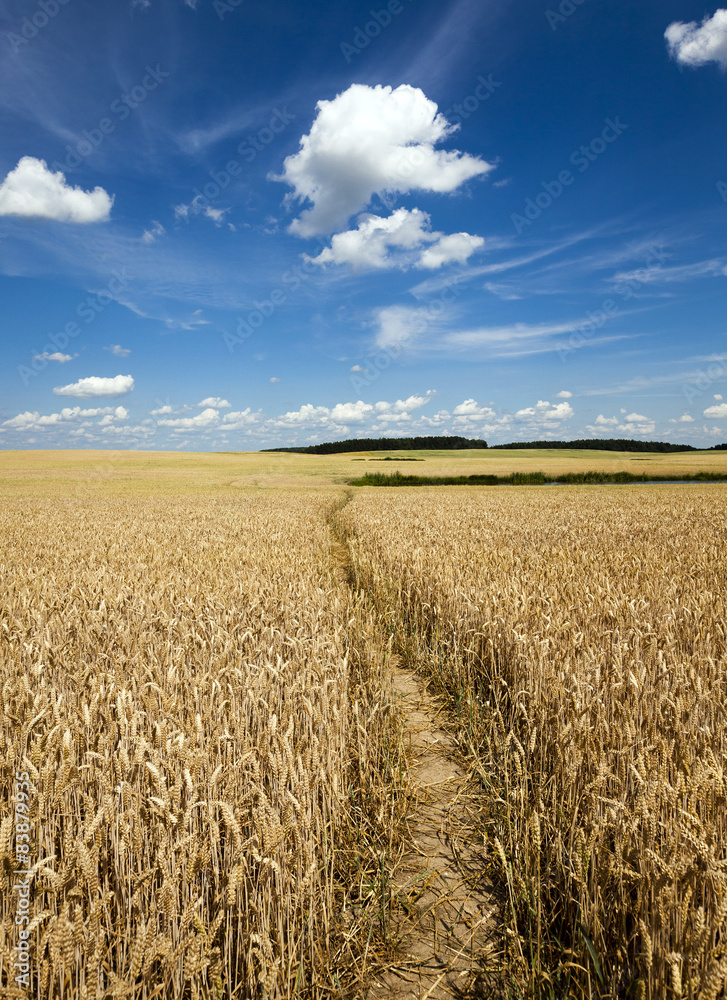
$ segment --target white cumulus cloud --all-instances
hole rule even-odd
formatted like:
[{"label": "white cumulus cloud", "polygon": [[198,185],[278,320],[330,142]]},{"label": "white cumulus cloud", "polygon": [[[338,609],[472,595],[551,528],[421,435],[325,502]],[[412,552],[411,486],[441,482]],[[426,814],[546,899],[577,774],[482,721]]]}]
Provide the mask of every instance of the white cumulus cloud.
[{"label": "white cumulus cloud", "polygon": [[558,422],[569,418],[573,416],[574,412],[571,406],[568,402],[564,402],[557,404],[552,404],[548,401],[539,400],[535,406],[522,409],[516,412],[515,416],[518,418],[534,418],[539,421],[552,422]]},{"label": "white cumulus cloud", "polygon": [[435,269],[451,263],[464,264],[473,253],[484,245],[484,238],[462,232],[449,235],[441,235],[437,242],[423,251],[416,266],[420,268]]},{"label": "white cumulus cloud", "polygon": [[727,403],[721,403],[708,407],[702,412],[705,417],[716,419],[727,417]]},{"label": "white cumulus cloud", "polygon": [[222,430],[233,430],[245,428],[260,421],[260,413],[253,413],[249,407],[242,411],[232,411],[224,416],[221,426]]},{"label": "white cumulus cloud", "polygon": [[[452,262],[464,263],[472,253],[484,244],[484,238],[463,233],[448,235],[431,231],[430,215],[418,209],[409,210],[401,208],[386,218],[370,214],[359,215],[356,229],[335,234],[331,240],[331,246],[326,248],[315,258],[307,258],[318,264],[348,264],[355,270],[413,266],[433,269]],[[433,244],[422,251],[422,244]]]},{"label": "white cumulus cloud", "polygon": [[400,208],[387,218],[368,214],[358,217],[356,229],[337,233],[332,238],[330,247],[325,248],[312,261],[318,264],[349,264],[355,270],[366,268],[387,268],[406,261],[402,257],[392,258],[388,252],[392,247],[398,250],[412,250],[424,242],[438,239],[430,230],[430,216],[418,209],[408,210]]},{"label": "white cumulus cloud", "polygon": [[63,408],[60,412],[42,415],[37,411],[27,411],[3,422],[3,426],[18,430],[37,430],[79,420],[85,420],[95,417],[104,417],[99,425],[104,425],[116,420],[125,421],[128,417],[128,410],[122,406],[115,407],[85,408],[77,406]]},{"label": "white cumulus cloud", "polygon": [[125,357],[129,356],[131,352],[130,349],[125,348],[120,345],[114,344],[102,348],[111,352],[114,356],[119,357]]},{"label": "white cumulus cloud", "polygon": [[345,431],[349,425],[359,425],[373,421],[379,422],[370,424],[370,430],[379,429],[389,423],[405,422],[411,419],[410,413],[424,406],[436,395],[430,390],[423,395],[412,395],[405,399],[400,399],[393,402],[381,401],[374,404],[367,403],[362,400],[338,403],[332,407],[318,406],[309,403],[303,405],[296,411],[290,411],[272,420],[270,425],[277,428],[283,427],[310,426],[326,428],[333,432]]},{"label": "white cumulus cloud", "polygon": [[329,416],[334,422],[341,423],[360,423],[375,413],[374,407],[359,400],[358,402],[340,403],[335,405],[330,412]]},{"label": "white cumulus cloud", "polygon": [[378,414],[391,412],[398,413],[408,412],[412,410],[418,409],[427,404],[437,394],[432,390],[428,390],[425,395],[412,395],[403,400],[398,400],[393,403],[382,401],[376,403],[375,408]]},{"label": "white cumulus cloud", "polygon": [[556,398],[563,399],[569,399],[573,397],[573,393],[566,390],[562,390],[556,394]]},{"label": "white cumulus cloud", "polygon": [[219,397],[209,397],[196,404],[198,408],[215,408],[217,409],[228,408],[232,405],[227,400]]},{"label": "white cumulus cloud", "polygon": [[498,413],[491,405],[481,404],[473,398],[467,398],[452,410],[452,431],[459,432],[501,436],[506,434],[522,438],[534,435],[552,437],[562,432],[562,423],[574,416],[574,412],[568,402],[553,404],[548,401],[540,400],[534,405],[520,409],[514,414],[507,412]]},{"label": "white cumulus cloud", "polygon": [[390,86],[354,84],[331,100],[317,102],[317,115],[308,134],[301,138],[299,151],[285,159],[282,177],[277,178],[292,186],[292,198],[311,203],[290,226],[290,231],[303,238],[336,231],[353,215],[364,210],[375,194],[400,194],[415,190],[443,193],[453,192],[469,179],[486,174],[493,166],[478,158],[456,151],[444,151],[433,148],[456,130],[438,111],[437,105],[418,88],[404,84],[394,89]]},{"label": "white cumulus cloud", "polygon": [[103,188],[97,186],[92,192],[68,185],[64,173],[51,171],[45,161],[29,156],[21,158],[15,169],[9,172],[0,186],[0,216],[17,216],[29,218],[42,218],[65,222],[85,224],[108,220],[113,200]]},{"label": "white cumulus cloud", "polygon": [[622,408],[623,420],[616,417],[607,417],[602,414],[598,415],[593,425],[587,425],[586,429],[593,434],[606,431],[617,431],[622,434],[637,435],[649,434],[654,432],[656,425],[653,418],[634,412],[629,414]]},{"label": "white cumulus cloud", "polygon": [[217,410],[211,407],[205,409],[200,413],[193,417],[163,419],[158,421],[158,425],[180,429],[191,430],[208,429],[215,426],[219,421],[219,414]]},{"label": "white cumulus cloud", "polygon": [[495,411],[489,406],[481,406],[474,398],[469,398],[456,406],[452,412],[455,417],[462,418],[469,420],[478,420],[484,418],[490,419],[495,415]]},{"label": "white cumulus cloud", "polygon": [[59,423],[62,419],[60,414],[41,415],[38,411],[26,411],[3,422],[3,426],[18,430],[33,429]]},{"label": "white cumulus cloud", "polygon": [[326,407],[322,406],[317,407],[312,404],[303,404],[297,411],[289,411],[278,418],[277,423],[280,426],[295,426],[301,424],[305,424],[318,425],[326,422],[331,411]]},{"label": "white cumulus cloud", "polygon": [[634,412],[626,415],[626,421],[631,423],[640,424],[650,423],[653,421],[649,417]]},{"label": "white cumulus cloud", "polygon": [[130,375],[118,375],[112,378],[108,378],[93,376],[81,379],[75,383],[64,386],[53,388],[53,393],[57,395],[84,398],[125,395],[134,390],[134,378]]},{"label": "white cumulus cloud", "polygon": [[667,27],[665,35],[670,54],[681,64],[697,68],[714,61],[723,69],[727,69],[727,9],[718,9],[712,17],[705,17],[702,22],[674,22]]}]

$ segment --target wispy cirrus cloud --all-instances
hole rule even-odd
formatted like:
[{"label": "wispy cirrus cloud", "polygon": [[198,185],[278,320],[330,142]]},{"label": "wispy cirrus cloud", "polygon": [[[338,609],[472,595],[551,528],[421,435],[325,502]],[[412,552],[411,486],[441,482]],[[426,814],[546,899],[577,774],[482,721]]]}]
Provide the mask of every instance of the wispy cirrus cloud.
[{"label": "wispy cirrus cloud", "polygon": [[[383,349],[396,345],[424,352],[450,352],[453,356],[464,353],[474,353],[502,357],[515,357],[561,350],[563,343],[559,338],[587,328],[590,321],[586,318],[550,323],[515,323],[459,329],[451,329],[451,322],[444,316],[431,317],[423,307],[394,306],[379,310],[377,316],[376,346]],[[602,344],[630,338],[633,334],[600,334],[591,340],[591,345]]]},{"label": "wispy cirrus cloud", "polygon": [[[457,274],[428,278],[409,289],[410,294],[417,298],[423,298],[436,293],[449,286],[471,283],[481,278],[529,268],[533,264],[559,254],[564,254],[567,250],[599,235],[600,230],[587,230],[542,246],[535,247],[527,252],[509,256],[480,265],[470,265]],[[487,237],[487,249],[490,253],[511,254],[517,243],[511,238]],[[570,257],[555,266],[560,267],[570,267]],[[583,261],[583,254],[579,253],[576,261]],[[523,284],[521,291],[526,292],[528,286]]]},{"label": "wispy cirrus cloud", "polygon": [[59,352],[44,352],[39,354],[34,355],[34,360],[61,363],[67,363],[79,355],[70,355]]},{"label": "wispy cirrus cloud", "polygon": [[704,277],[722,277],[727,276],[727,258],[714,258],[689,264],[666,266],[653,266],[618,272],[611,279],[614,283],[625,282],[634,282],[645,285],[650,284],[684,282]]},{"label": "wispy cirrus cloud", "polygon": [[[671,387],[692,385],[697,388],[701,385],[709,386],[718,380],[727,380],[727,354],[716,354],[701,356],[692,356],[670,362],[674,365],[686,366],[680,370],[656,375],[637,375],[622,382],[579,390],[579,395],[586,396],[637,394],[648,394],[649,390],[667,389]],[[696,363],[708,365],[707,369],[690,367]]]}]

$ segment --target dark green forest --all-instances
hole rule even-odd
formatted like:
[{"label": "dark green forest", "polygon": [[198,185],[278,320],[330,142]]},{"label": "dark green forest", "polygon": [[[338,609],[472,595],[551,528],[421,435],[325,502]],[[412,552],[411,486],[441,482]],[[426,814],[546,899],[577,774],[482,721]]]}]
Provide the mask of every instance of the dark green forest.
[{"label": "dark green forest", "polygon": [[[489,447],[486,441],[458,436],[421,436],[398,438],[365,438],[323,443],[304,447],[288,447],[264,449],[265,453],[274,452],[316,454],[336,454],[350,452],[375,451],[484,449]],[[506,450],[521,449],[555,449],[666,453],[698,451],[694,446],[650,441],[640,441],[629,439],[579,439],[570,441],[544,441],[518,442],[489,446],[494,449]],[[720,444],[704,450],[727,450],[727,444]]]}]

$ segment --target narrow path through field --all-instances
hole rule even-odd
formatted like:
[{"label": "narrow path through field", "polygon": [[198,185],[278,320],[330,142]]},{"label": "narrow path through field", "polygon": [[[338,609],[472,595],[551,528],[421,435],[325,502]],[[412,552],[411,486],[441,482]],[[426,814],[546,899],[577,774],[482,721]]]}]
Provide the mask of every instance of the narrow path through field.
[{"label": "narrow path through field", "polygon": [[[491,991],[498,937],[498,905],[486,874],[481,848],[473,839],[473,820],[479,809],[479,789],[456,760],[454,740],[440,722],[443,710],[419,676],[397,663],[393,672],[393,691],[401,702],[408,752],[411,803],[408,818],[408,850],[392,876],[390,937],[398,946],[389,964],[369,971],[363,995],[368,1000],[439,1000],[446,997],[484,998],[496,995]],[[355,585],[348,546],[335,530],[335,554],[351,586]]]},{"label": "narrow path through field", "polygon": [[408,823],[411,847],[393,878],[399,903],[392,913],[393,935],[400,945],[399,961],[374,976],[368,994],[369,999],[390,997],[434,1000],[448,996],[487,996],[488,960],[496,948],[497,905],[483,871],[481,853],[471,841],[471,796],[479,794],[455,759],[452,737],[438,724],[439,708],[418,677],[410,671],[397,666],[394,672],[394,689],[401,699],[409,745],[410,775],[413,796]]}]

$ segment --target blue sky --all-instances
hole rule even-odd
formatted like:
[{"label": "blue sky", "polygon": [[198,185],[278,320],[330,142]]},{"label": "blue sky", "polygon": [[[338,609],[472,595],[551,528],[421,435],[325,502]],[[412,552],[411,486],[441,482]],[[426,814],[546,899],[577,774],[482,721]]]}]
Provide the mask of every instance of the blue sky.
[{"label": "blue sky", "polygon": [[727,135],[727,10],[683,0],[637,5],[621,0],[496,3],[481,0],[299,3],[246,0],[7,0],[0,17],[0,255],[3,354],[0,366],[0,447],[244,450],[361,436],[458,433],[496,443],[537,438],[630,437],[707,445],[727,441]]}]

